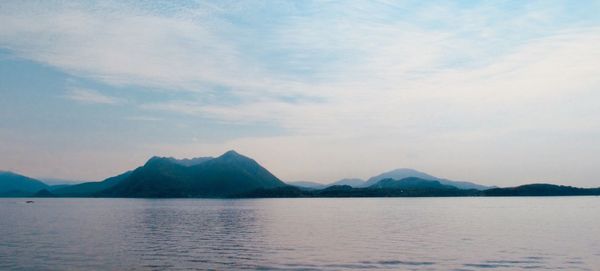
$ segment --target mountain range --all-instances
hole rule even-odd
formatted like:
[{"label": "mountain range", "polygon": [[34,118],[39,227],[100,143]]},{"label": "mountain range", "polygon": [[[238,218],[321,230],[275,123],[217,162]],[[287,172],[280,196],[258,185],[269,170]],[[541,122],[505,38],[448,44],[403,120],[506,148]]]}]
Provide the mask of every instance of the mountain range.
[{"label": "mountain range", "polygon": [[443,184],[436,180],[428,180],[416,177],[407,177],[399,180],[397,179],[389,178],[383,179],[369,186],[369,188],[374,189],[437,189],[457,189],[457,187]]},{"label": "mountain range", "polygon": [[485,190],[493,187],[481,185],[469,182],[461,181],[455,181],[436,177],[413,169],[404,168],[400,168],[387,172],[381,174],[370,178],[363,184],[363,187],[368,187],[384,179],[396,179],[398,180],[410,177],[416,177],[421,179],[438,181],[440,183],[446,185],[453,186],[460,189],[468,189]]},{"label": "mountain range", "polygon": [[321,189],[336,185],[348,185],[354,188],[364,188],[369,187],[384,179],[392,179],[399,180],[411,177],[415,177],[426,180],[434,180],[439,182],[442,184],[452,186],[461,189],[468,189],[485,190],[495,187],[481,185],[469,182],[461,181],[455,181],[436,177],[413,169],[403,168],[399,168],[374,176],[365,181],[365,180],[357,178],[348,178],[339,180],[328,184],[324,184],[313,182],[304,181],[298,182],[289,182],[288,184],[302,188],[313,189]]},{"label": "mountain range", "polygon": [[201,197],[208,198],[255,197],[379,197],[460,196],[548,196],[571,195],[600,195],[600,188],[580,188],[547,184],[534,184],[505,188],[490,187],[468,182],[450,180],[436,177],[411,169],[402,168],[380,174],[366,180],[358,179],[343,179],[327,185],[310,182],[295,182],[285,183],[252,159],[233,151],[229,151],[218,157],[202,157],[190,159],[177,159],[170,157],[152,157],[143,165],[135,169],[99,182],[88,182],[72,185],[67,184],[50,186],[38,180],[10,172],[0,172],[0,197],[120,197],[175,198]]}]

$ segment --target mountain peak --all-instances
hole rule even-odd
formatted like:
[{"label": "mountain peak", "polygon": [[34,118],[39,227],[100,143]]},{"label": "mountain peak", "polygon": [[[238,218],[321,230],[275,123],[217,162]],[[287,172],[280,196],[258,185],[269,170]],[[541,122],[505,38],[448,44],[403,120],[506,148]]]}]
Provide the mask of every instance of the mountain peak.
[{"label": "mountain peak", "polygon": [[454,181],[446,179],[436,177],[420,171],[408,168],[399,168],[392,170],[370,178],[365,184],[364,186],[367,187],[375,184],[379,181],[383,179],[390,178],[398,180],[403,179],[409,177],[416,177],[421,179],[428,180],[439,181],[443,185],[448,185],[456,187],[462,189],[473,189],[482,190],[489,189],[490,187],[469,182],[459,181]]},{"label": "mountain peak", "polygon": [[193,166],[198,165],[207,161],[213,159],[213,157],[196,157],[194,158],[185,158],[183,159],[169,158],[171,161],[177,164],[189,167],[189,166]]},{"label": "mountain peak", "polygon": [[[197,165],[215,158],[211,157],[199,157],[187,159],[188,158],[181,159],[177,159],[172,157],[152,156],[146,163],[146,165],[153,164],[160,164],[169,163],[176,164],[188,167]],[[240,154],[234,150],[229,150],[217,158],[221,160],[237,160],[242,159],[242,160],[246,159],[251,160],[251,159],[245,156]]]},{"label": "mountain peak", "polygon": [[368,188],[384,188],[407,189],[453,189],[456,187],[441,184],[439,181],[433,180],[428,180],[417,177],[405,177],[407,178],[399,179],[387,178],[383,179],[372,185]]},{"label": "mountain peak", "polygon": [[357,178],[346,178],[339,180],[329,184],[328,186],[343,185],[348,185],[352,187],[361,187],[364,185],[365,181],[365,180]]},{"label": "mountain peak", "polygon": [[391,170],[370,178],[364,185],[366,187],[376,184],[377,182],[381,180],[390,178],[391,179],[399,180],[410,177],[416,177],[427,180],[441,180],[438,178],[430,175],[413,169],[407,168],[396,168],[398,169]]},{"label": "mountain peak", "polygon": [[230,150],[226,152],[221,156],[242,156],[239,153],[234,150]]},{"label": "mountain peak", "polygon": [[147,165],[156,163],[165,162],[171,161],[172,158],[163,157],[157,156],[153,156],[144,164]]},{"label": "mountain peak", "polygon": [[245,156],[240,154],[234,150],[229,150],[217,158],[224,159],[228,159],[226,160],[234,159],[238,159],[242,158],[251,159]]},{"label": "mountain peak", "polygon": [[212,157],[201,157],[178,159],[171,157],[165,157],[153,156],[145,163],[147,164],[164,163],[170,163],[177,164],[179,165],[188,167],[197,165],[207,161],[213,159]]}]

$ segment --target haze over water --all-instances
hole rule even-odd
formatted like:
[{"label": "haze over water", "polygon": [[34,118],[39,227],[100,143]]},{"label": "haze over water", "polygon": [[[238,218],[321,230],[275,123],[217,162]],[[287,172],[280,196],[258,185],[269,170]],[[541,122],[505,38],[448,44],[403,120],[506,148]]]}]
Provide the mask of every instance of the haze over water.
[{"label": "haze over water", "polygon": [[394,270],[525,270],[535,269],[562,270],[596,270],[600,265],[600,197],[550,197],[536,198],[521,197],[517,198],[388,198],[350,199],[268,199],[234,200],[177,199],[161,200],[131,199],[34,199],[36,203],[26,204],[24,199],[9,198],[0,199],[0,270],[87,270],[91,269],[116,270],[209,269],[227,270],[246,269],[311,270],[366,269],[376,268]]}]

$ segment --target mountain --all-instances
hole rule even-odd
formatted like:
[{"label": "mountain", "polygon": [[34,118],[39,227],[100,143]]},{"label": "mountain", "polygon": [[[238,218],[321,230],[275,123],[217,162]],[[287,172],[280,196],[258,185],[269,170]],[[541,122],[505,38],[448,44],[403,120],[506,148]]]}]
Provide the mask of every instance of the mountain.
[{"label": "mountain", "polygon": [[359,187],[363,187],[365,183],[365,181],[361,179],[357,178],[344,178],[346,179],[342,179],[329,184],[328,186],[343,185],[347,185],[355,188]]},{"label": "mountain", "polygon": [[38,180],[10,172],[0,171],[0,196],[9,197],[29,196],[44,197],[217,197],[231,197],[235,198],[246,197],[426,197],[437,196],[441,197],[456,196],[559,196],[600,195],[600,188],[581,188],[540,183],[504,188],[491,188],[486,190],[484,186],[466,182],[457,182],[439,178],[411,169],[398,169],[375,176],[366,181],[359,179],[345,179],[326,185],[310,182],[291,182],[290,185],[284,183],[255,161],[234,151],[229,151],[216,158],[204,157],[189,159],[177,159],[170,157],[152,157],[143,166],[100,182],[92,182],[70,185],[57,185],[49,186]]},{"label": "mountain", "polygon": [[143,166],[136,169],[131,174],[115,185],[95,195],[99,196],[120,197],[228,197],[259,189],[268,189],[288,186],[253,160],[234,151],[229,151],[216,158],[210,159],[188,166],[179,163],[171,158],[153,157]]},{"label": "mountain", "polygon": [[49,188],[48,186],[42,182],[38,180],[21,175],[12,172],[4,171],[0,171],[0,196],[26,196],[31,195],[43,189]]},{"label": "mountain", "polygon": [[79,180],[66,179],[56,178],[37,178],[41,181],[46,184],[50,186],[65,185],[73,185],[83,183],[87,181]]},{"label": "mountain", "polygon": [[93,196],[98,193],[105,190],[110,188],[119,183],[128,177],[133,171],[129,171],[124,173],[117,176],[111,177],[100,182],[88,182],[74,185],[60,186],[57,187],[53,186],[48,189],[50,193],[56,196],[69,197],[88,197]]},{"label": "mountain", "polygon": [[333,186],[347,186],[345,185],[352,187],[362,187],[365,182],[364,180],[356,178],[346,178],[331,183],[329,184],[324,184],[313,182],[306,181],[302,181],[288,182],[288,184],[301,188],[308,189],[322,189]]},{"label": "mountain", "polygon": [[389,178],[381,180],[367,188],[374,189],[457,189],[456,187],[442,184],[438,181],[432,180],[427,180],[415,177],[409,177],[399,180]]},{"label": "mountain", "polygon": [[37,192],[32,196],[36,197],[56,197],[56,195],[52,193],[47,189],[43,189]]},{"label": "mountain", "polygon": [[287,184],[297,187],[305,189],[321,189],[326,187],[326,185],[319,183],[307,181],[295,181],[291,182],[287,182]]},{"label": "mountain", "polygon": [[474,196],[481,196],[481,191],[473,189],[467,190],[463,190],[452,186],[444,185],[437,181],[424,180],[417,178],[410,177],[402,180],[385,179],[370,187],[366,188],[355,188],[348,185],[337,185],[331,186],[321,189],[302,189],[292,186],[280,188],[255,190],[241,195],[239,197],[278,198],[284,197],[288,198],[303,197],[399,197],[451,197]]},{"label": "mountain", "polygon": [[441,184],[453,186],[460,189],[469,189],[484,190],[492,188],[487,186],[477,184],[469,182],[453,181],[432,176],[427,174],[413,169],[401,168],[386,172],[381,174],[370,178],[362,187],[368,187],[373,185],[379,181],[385,179],[394,179],[399,180],[410,177],[415,177],[420,178],[426,180],[432,180],[439,181]]},{"label": "mountain", "polygon": [[65,184],[59,184],[57,185],[49,185],[48,189],[46,190],[50,191],[54,191],[60,189],[62,189],[73,185]]},{"label": "mountain", "polygon": [[483,196],[567,196],[590,195],[600,195],[600,188],[580,188],[569,186],[554,185],[552,184],[536,183],[538,184],[529,184],[515,187],[501,188],[495,188],[483,191]]}]

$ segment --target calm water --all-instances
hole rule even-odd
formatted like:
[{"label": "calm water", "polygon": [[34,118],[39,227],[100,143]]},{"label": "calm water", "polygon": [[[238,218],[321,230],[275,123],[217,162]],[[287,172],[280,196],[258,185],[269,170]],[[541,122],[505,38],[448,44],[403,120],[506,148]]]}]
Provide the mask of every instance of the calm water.
[{"label": "calm water", "polygon": [[600,197],[551,197],[547,198],[407,198],[349,199],[168,200],[122,199],[34,199],[36,203],[26,204],[24,199],[0,199],[0,270],[79,270],[100,269],[107,270],[217,269],[221,270],[256,269],[302,270],[379,269],[402,270],[523,270],[527,269],[600,270]]}]

